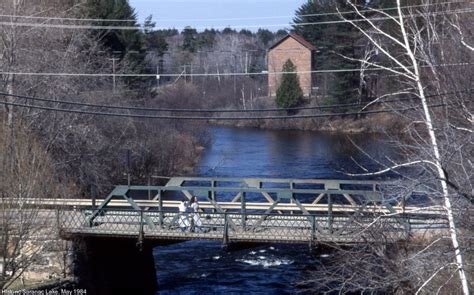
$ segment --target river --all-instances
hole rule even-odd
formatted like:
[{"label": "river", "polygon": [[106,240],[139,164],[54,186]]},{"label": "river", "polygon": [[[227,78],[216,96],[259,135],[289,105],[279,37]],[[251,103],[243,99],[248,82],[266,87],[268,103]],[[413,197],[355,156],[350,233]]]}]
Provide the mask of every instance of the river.
[{"label": "river", "polygon": [[[214,127],[210,130],[212,141],[210,147],[206,150],[196,169],[196,175],[201,176],[232,177],[312,178],[349,178],[344,172],[363,172],[362,166],[370,170],[378,167],[366,154],[379,158],[388,153],[392,153],[390,147],[374,135],[361,135],[353,136],[303,131],[274,131],[246,128]],[[219,293],[229,292],[244,293],[248,292],[270,294],[293,293],[298,290],[294,284],[307,278],[309,271],[330,258],[330,253],[321,252],[311,255],[306,245],[270,245],[229,252],[221,249],[221,244],[213,242],[190,241],[165,247],[155,247],[154,253],[157,275],[159,294],[173,294],[177,293],[194,294]]]}]

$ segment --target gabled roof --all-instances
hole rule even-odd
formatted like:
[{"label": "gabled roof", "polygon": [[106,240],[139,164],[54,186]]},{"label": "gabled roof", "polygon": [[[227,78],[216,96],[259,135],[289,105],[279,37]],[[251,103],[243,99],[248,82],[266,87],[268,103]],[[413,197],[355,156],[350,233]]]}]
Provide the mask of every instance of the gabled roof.
[{"label": "gabled roof", "polygon": [[317,49],[316,48],[316,47],[300,35],[294,32],[292,32],[287,35],[272,45],[268,50],[270,50],[276,47],[281,43],[290,37],[294,39],[301,44],[307,48],[312,51]]}]

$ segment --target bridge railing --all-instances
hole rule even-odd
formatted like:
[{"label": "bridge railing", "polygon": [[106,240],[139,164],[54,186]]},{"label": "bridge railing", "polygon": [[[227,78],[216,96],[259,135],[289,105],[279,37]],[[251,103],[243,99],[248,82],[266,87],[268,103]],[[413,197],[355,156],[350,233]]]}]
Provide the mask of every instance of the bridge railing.
[{"label": "bridge railing", "polygon": [[[407,208],[406,199],[412,195],[406,196],[402,192],[390,193],[392,183],[386,181],[352,180],[304,179],[235,178],[178,177],[173,177],[164,185],[159,186],[149,185],[117,185],[107,197],[99,202],[97,208],[89,219],[94,220],[97,214],[102,210],[114,206],[120,201],[125,201],[128,206],[133,209],[148,208],[154,208],[162,212],[169,208],[177,208],[180,199],[189,200],[193,197],[198,197],[202,208],[211,208],[217,213],[234,212],[259,212],[268,215],[275,213],[284,213],[288,211],[307,215],[313,214],[317,211],[327,211],[330,216],[333,211],[344,210],[362,213],[362,211],[375,210],[393,213],[403,212]],[[148,196],[146,200],[142,198]]]},{"label": "bridge railing", "polygon": [[112,236],[136,237],[140,239],[174,239],[181,240],[198,239],[221,240],[225,243],[231,241],[262,242],[311,243],[316,241],[327,242],[347,242],[354,243],[368,241],[376,241],[381,238],[398,239],[405,238],[409,232],[403,224],[415,221],[419,224],[429,227],[442,225],[444,221],[421,220],[402,214],[391,216],[365,214],[356,216],[337,214],[330,216],[326,214],[312,214],[308,215],[255,213],[219,212],[188,213],[152,211],[129,209],[111,209],[103,210],[91,221],[90,216],[94,210],[84,209],[69,209],[57,211],[60,230],[64,235]]}]

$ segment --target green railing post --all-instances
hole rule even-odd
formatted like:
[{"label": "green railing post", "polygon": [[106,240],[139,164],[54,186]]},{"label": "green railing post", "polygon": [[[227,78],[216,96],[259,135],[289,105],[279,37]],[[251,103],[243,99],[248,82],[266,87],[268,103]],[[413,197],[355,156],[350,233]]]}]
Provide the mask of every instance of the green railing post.
[{"label": "green railing post", "polygon": [[148,200],[151,200],[151,192],[150,188],[151,184],[151,177],[149,173],[147,177],[148,194]]},{"label": "green railing post", "polygon": [[131,159],[131,152],[128,148],[126,156],[127,168],[127,183],[129,189],[131,185],[130,165]]},{"label": "green railing post", "polygon": [[95,209],[96,209],[96,190],[94,185],[91,185],[90,190],[91,190],[92,204],[92,208]]},{"label": "green railing post", "polygon": [[332,195],[330,194],[328,194],[328,229],[331,234],[333,231],[333,210]]},{"label": "green railing post", "polygon": [[242,192],[241,199],[241,224],[244,231],[245,231],[246,223],[246,199],[245,201],[246,193],[244,192]]},{"label": "green railing post", "polygon": [[163,211],[163,203],[162,192],[160,189],[158,192],[159,211],[159,225],[161,229],[163,225],[164,214]]},{"label": "green railing post", "polygon": [[[290,204],[293,204],[294,202],[295,194],[293,193],[294,185],[293,181],[291,181],[290,184],[290,190],[292,191],[291,195]],[[291,212],[290,210],[290,214],[293,215],[294,213],[293,209]]]},{"label": "green railing post", "polygon": [[229,238],[228,237],[228,214],[226,213],[224,213],[224,227],[223,238],[223,242],[224,246],[227,246]]},{"label": "green railing post", "polygon": [[[212,200],[213,204],[216,200],[216,194],[214,190],[211,190],[209,193],[209,198]],[[212,180],[211,181],[211,188],[215,188],[216,186],[216,181]],[[212,211],[214,213],[216,213],[217,212],[215,208],[213,208]]]},{"label": "green railing post", "polygon": [[140,251],[142,251],[144,236],[144,227],[143,225],[144,221],[143,214],[143,210],[140,210],[140,224],[139,228],[138,239],[137,244],[136,244]]}]

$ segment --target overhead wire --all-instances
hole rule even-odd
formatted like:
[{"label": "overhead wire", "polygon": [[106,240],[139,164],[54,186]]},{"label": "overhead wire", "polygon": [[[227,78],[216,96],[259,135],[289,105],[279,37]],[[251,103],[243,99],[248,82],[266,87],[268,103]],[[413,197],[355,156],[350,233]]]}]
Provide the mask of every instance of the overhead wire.
[{"label": "overhead wire", "polygon": [[[307,73],[327,73],[350,72],[356,72],[361,70],[359,69],[340,69],[336,70],[316,70],[308,71],[286,72],[278,72],[238,73],[188,73],[154,74],[138,74],[116,73],[45,73],[23,72],[0,72],[0,74],[11,75],[45,76],[77,76],[100,77],[158,77],[156,76],[165,77],[182,77],[180,76],[189,77],[220,76],[266,75],[277,75],[289,73],[298,73],[302,74]],[[446,11],[441,13],[447,13],[451,12],[456,13],[474,12],[474,10],[470,10],[466,11]],[[384,70],[383,68],[369,68],[364,71],[375,71]],[[0,24],[15,25],[21,24],[22,23],[6,22],[0,22]],[[317,22],[313,23],[306,23],[309,24],[316,24],[327,23],[325,22]],[[362,19],[352,20],[355,21],[366,21]],[[30,24],[33,25],[44,25],[42,24]],[[335,22],[346,22],[345,20]],[[459,4],[464,2],[455,2]],[[447,4],[451,2],[443,2]],[[132,28],[137,29],[137,26]],[[387,17],[384,19],[391,19]],[[396,69],[395,67],[390,69]]]},{"label": "overhead wire", "polygon": [[[281,111],[284,109],[278,108],[246,109],[199,109],[169,108],[159,108],[141,107],[118,105],[110,105],[89,103],[77,102],[63,100],[43,98],[16,94],[11,94],[3,92],[0,92],[0,96],[18,98],[27,100],[54,103],[58,104],[78,106],[98,108],[115,109],[131,111],[167,112],[184,113],[244,113],[267,112],[272,112]],[[347,103],[345,104],[334,104],[318,106],[300,107],[287,108],[283,110],[289,111],[312,110],[322,109],[322,110],[356,106],[361,105],[360,103]],[[418,96],[410,96],[412,97],[386,100],[375,101],[373,104],[392,103],[408,101],[418,99]],[[453,92],[449,92],[437,94],[429,95],[426,96],[427,98],[436,97],[454,94],[474,92],[474,88]]]},{"label": "overhead wire", "polygon": [[[158,19],[153,21],[218,21],[241,20],[250,20],[271,19],[284,18],[295,17],[295,15],[287,15],[285,16],[268,16],[258,17],[236,18],[217,18],[195,19]],[[432,6],[452,4],[458,4],[473,3],[468,1],[455,1],[457,2],[450,1],[445,2],[435,3],[428,3],[416,5],[409,5],[400,7],[402,9],[416,8]],[[322,13],[306,14],[296,15],[300,17],[327,16],[343,14],[354,14],[358,12],[352,11],[342,11],[340,12],[332,12]],[[398,7],[387,7],[389,8],[369,9],[364,9],[358,11],[362,13],[381,11],[397,10]]]},{"label": "overhead wire", "polygon": [[[221,53],[229,54],[233,56],[242,55],[243,53],[262,52],[266,52],[269,50],[261,48],[263,49],[249,49],[227,50],[197,50],[193,53],[204,54],[212,53],[215,54],[223,54]],[[112,50],[108,51],[104,50],[99,50],[98,53],[105,53],[105,52],[113,54],[156,54],[158,51],[150,50],[145,50],[141,51],[135,50]],[[19,48],[18,50],[30,52],[42,52],[51,51],[61,53],[66,53],[66,51],[52,49],[52,50],[39,49]],[[281,48],[274,48],[273,50],[280,52],[288,52],[301,51],[301,48],[289,48],[285,49]],[[169,55],[183,52],[183,50],[173,49],[171,50],[167,50],[163,52],[163,55]],[[331,48],[346,48],[347,46],[339,45]],[[328,48],[325,46],[318,46],[317,50]],[[365,45],[354,45],[351,47],[365,47]],[[198,64],[193,64],[189,63],[186,65],[201,66]],[[85,50],[80,50],[83,52],[89,52],[91,51]],[[170,63],[169,61],[164,61],[165,64]],[[177,65],[174,67],[183,67]]]},{"label": "overhead wire", "polygon": [[[124,117],[148,119],[184,120],[204,120],[208,121],[237,120],[266,120],[289,119],[322,118],[320,117],[341,117],[359,115],[363,115],[383,113],[395,113],[404,112],[421,108],[421,106],[413,106],[395,109],[396,108],[380,110],[354,111],[350,112],[328,113],[289,115],[254,116],[202,116],[196,116],[156,115],[150,115],[127,113],[106,112],[100,111],[93,111],[74,109],[69,109],[36,105],[4,101],[0,101],[1,104],[26,108],[37,109],[51,111],[58,111],[60,112],[113,117]],[[465,90],[439,94],[434,94],[427,97],[443,96],[456,93],[470,92],[474,89],[465,89]],[[428,107],[438,107],[447,106],[446,102],[441,104],[432,104]],[[279,111],[290,111],[283,109],[279,109]],[[215,110],[209,110],[207,111],[215,113]],[[133,109],[126,109],[130,111]]]},{"label": "overhead wire", "polygon": [[[61,17],[57,17],[29,15],[20,15],[2,14],[0,17],[9,18],[14,18],[48,20],[80,21],[89,22],[137,22],[137,19],[118,19],[96,18],[83,18]],[[162,18],[154,19],[153,22],[168,21],[181,21],[185,22],[194,21],[219,21],[242,20],[254,20],[271,19],[295,17],[295,15],[287,15],[285,16],[282,15],[278,16],[247,17],[229,18],[170,18],[166,19]],[[447,2],[433,3],[427,3],[415,5],[408,5],[399,7],[403,9],[415,8],[455,4],[460,4],[473,3],[469,1],[445,1]],[[326,16],[344,14],[355,14],[355,11],[344,11],[340,12],[332,12],[308,14],[303,14],[297,16],[301,17]],[[386,7],[388,8],[368,9],[363,9],[358,11],[362,13],[378,11],[384,11],[397,10],[398,7]]]},{"label": "overhead wire", "polygon": [[[334,69],[322,70],[300,71],[280,71],[272,72],[274,71],[251,72],[234,72],[212,73],[184,73],[156,74],[118,73],[82,73],[38,72],[24,72],[0,71],[0,75],[46,76],[66,76],[101,77],[158,77],[156,76],[165,77],[199,77],[216,76],[220,77],[231,76],[245,76],[268,75],[297,74],[324,73],[360,72],[361,68],[356,68],[352,69]],[[473,63],[456,63],[452,64],[426,65],[420,67],[430,67],[432,66],[437,67],[466,66],[473,65]],[[374,67],[365,69],[362,71],[378,71],[403,69],[400,67],[384,67]],[[413,68],[408,66],[405,68]]]},{"label": "overhead wire", "polygon": [[45,21],[52,20],[77,21],[98,22],[136,22],[136,20],[132,19],[115,19],[93,18],[83,18],[61,17],[48,16],[26,15],[18,15],[2,14],[1,13],[0,18],[9,18],[14,19],[18,18],[25,19],[30,19],[47,20]]},{"label": "overhead wire", "polygon": [[[62,24],[40,23],[16,22],[0,21],[0,25],[7,26],[29,27],[44,28],[73,29],[110,30],[140,30],[142,26],[124,26],[110,25],[106,26],[100,25],[80,25]],[[254,28],[271,27],[298,26],[320,25],[335,24],[347,23],[348,20],[335,20],[333,21],[307,22],[301,23],[270,24],[248,25],[243,25],[231,26],[234,28]],[[434,12],[422,14],[416,14],[404,15],[401,17],[421,17],[442,15],[449,14],[457,14],[470,13],[474,12],[474,9],[461,9],[459,10],[455,10],[438,12]],[[379,21],[380,20],[393,20],[393,17],[383,16],[385,17],[376,17],[357,19],[350,19],[349,21],[354,22]],[[222,29],[230,26],[203,26],[201,27],[194,27],[194,29],[204,29],[215,28]]]},{"label": "overhead wire", "polygon": [[[66,112],[82,113],[96,115],[121,116],[129,116],[143,118],[172,119],[203,120],[243,120],[266,119],[289,119],[318,117],[351,115],[368,113],[393,111],[395,110],[383,110],[359,112],[350,113],[328,114],[299,115],[293,116],[277,116],[255,117],[219,117],[215,118],[191,116],[153,116],[134,114],[106,113],[102,112],[93,112],[77,110],[70,110],[40,106],[36,106],[7,102],[0,102],[3,104],[21,107],[25,107]],[[298,73],[319,73],[357,71],[361,69],[342,69],[340,70],[324,70],[310,71],[288,72],[251,73],[222,73],[216,74],[212,73],[198,74],[160,74],[160,76],[167,76],[171,77],[182,76],[207,76],[246,75]],[[68,76],[99,76],[122,77],[137,77],[156,76],[156,74],[117,74],[113,73],[109,74],[75,73],[54,73],[2,72],[1,74],[29,75]],[[69,28],[84,28],[86,27],[95,29],[99,28],[116,29],[126,27],[120,26],[79,26],[65,25]],[[49,24],[31,24],[11,22],[0,22],[0,24],[36,26],[51,25],[56,27],[59,25]],[[319,22],[309,23],[303,23],[297,25],[324,24],[347,22],[343,20],[340,21]],[[442,12],[442,14],[455,13],[468,13],[474,10],[459,10],[457,11],[448,11]],[[383,18],[369,18],[372,20],[391,19],[388,17]],[[382,68],[372,68],[364,70],[385,70]],[[398,109],[402,111],[413,109],[413,108]],[[350,20],[353,21],[367,21],[363,19]],[[432,13],[429,15],[437,15],[437,13]],[[137,31],[137,26],[132,28]],[[411,15],[414,16],[425,16],[423,15]],[[456,64],[460,66],[465,64]],[[216,110],[211,111],[216,113]],[[68,103],[63,101],[62,103]]]},{"label": "overhead wire", "polygon": [[[386,113],[404,112],[421,108],[421,106],[403,108],[386,110],[376,110],[357,112],[326,113],[320,114],[285,115],[267,116],[255,116],[217,117],[195,116],[184,116],[162,115],[153,115],[133,114],[106,112],[88,111],[73,109],[67,109],[50,107],[24,104],[19,103],[2,101],[0,104],[12,106],[21,107],[51,111],[57,111],[67,113],[71,113],[115,117],[123,117],[147,119],[183,120],[214,121],[224,121],[247,120],[270,120],[293,119],[301,119],[327,117],[340,117],[369,114]],[[446,104],[433,104],[428,107],[439,107],[446,106]]]}]

